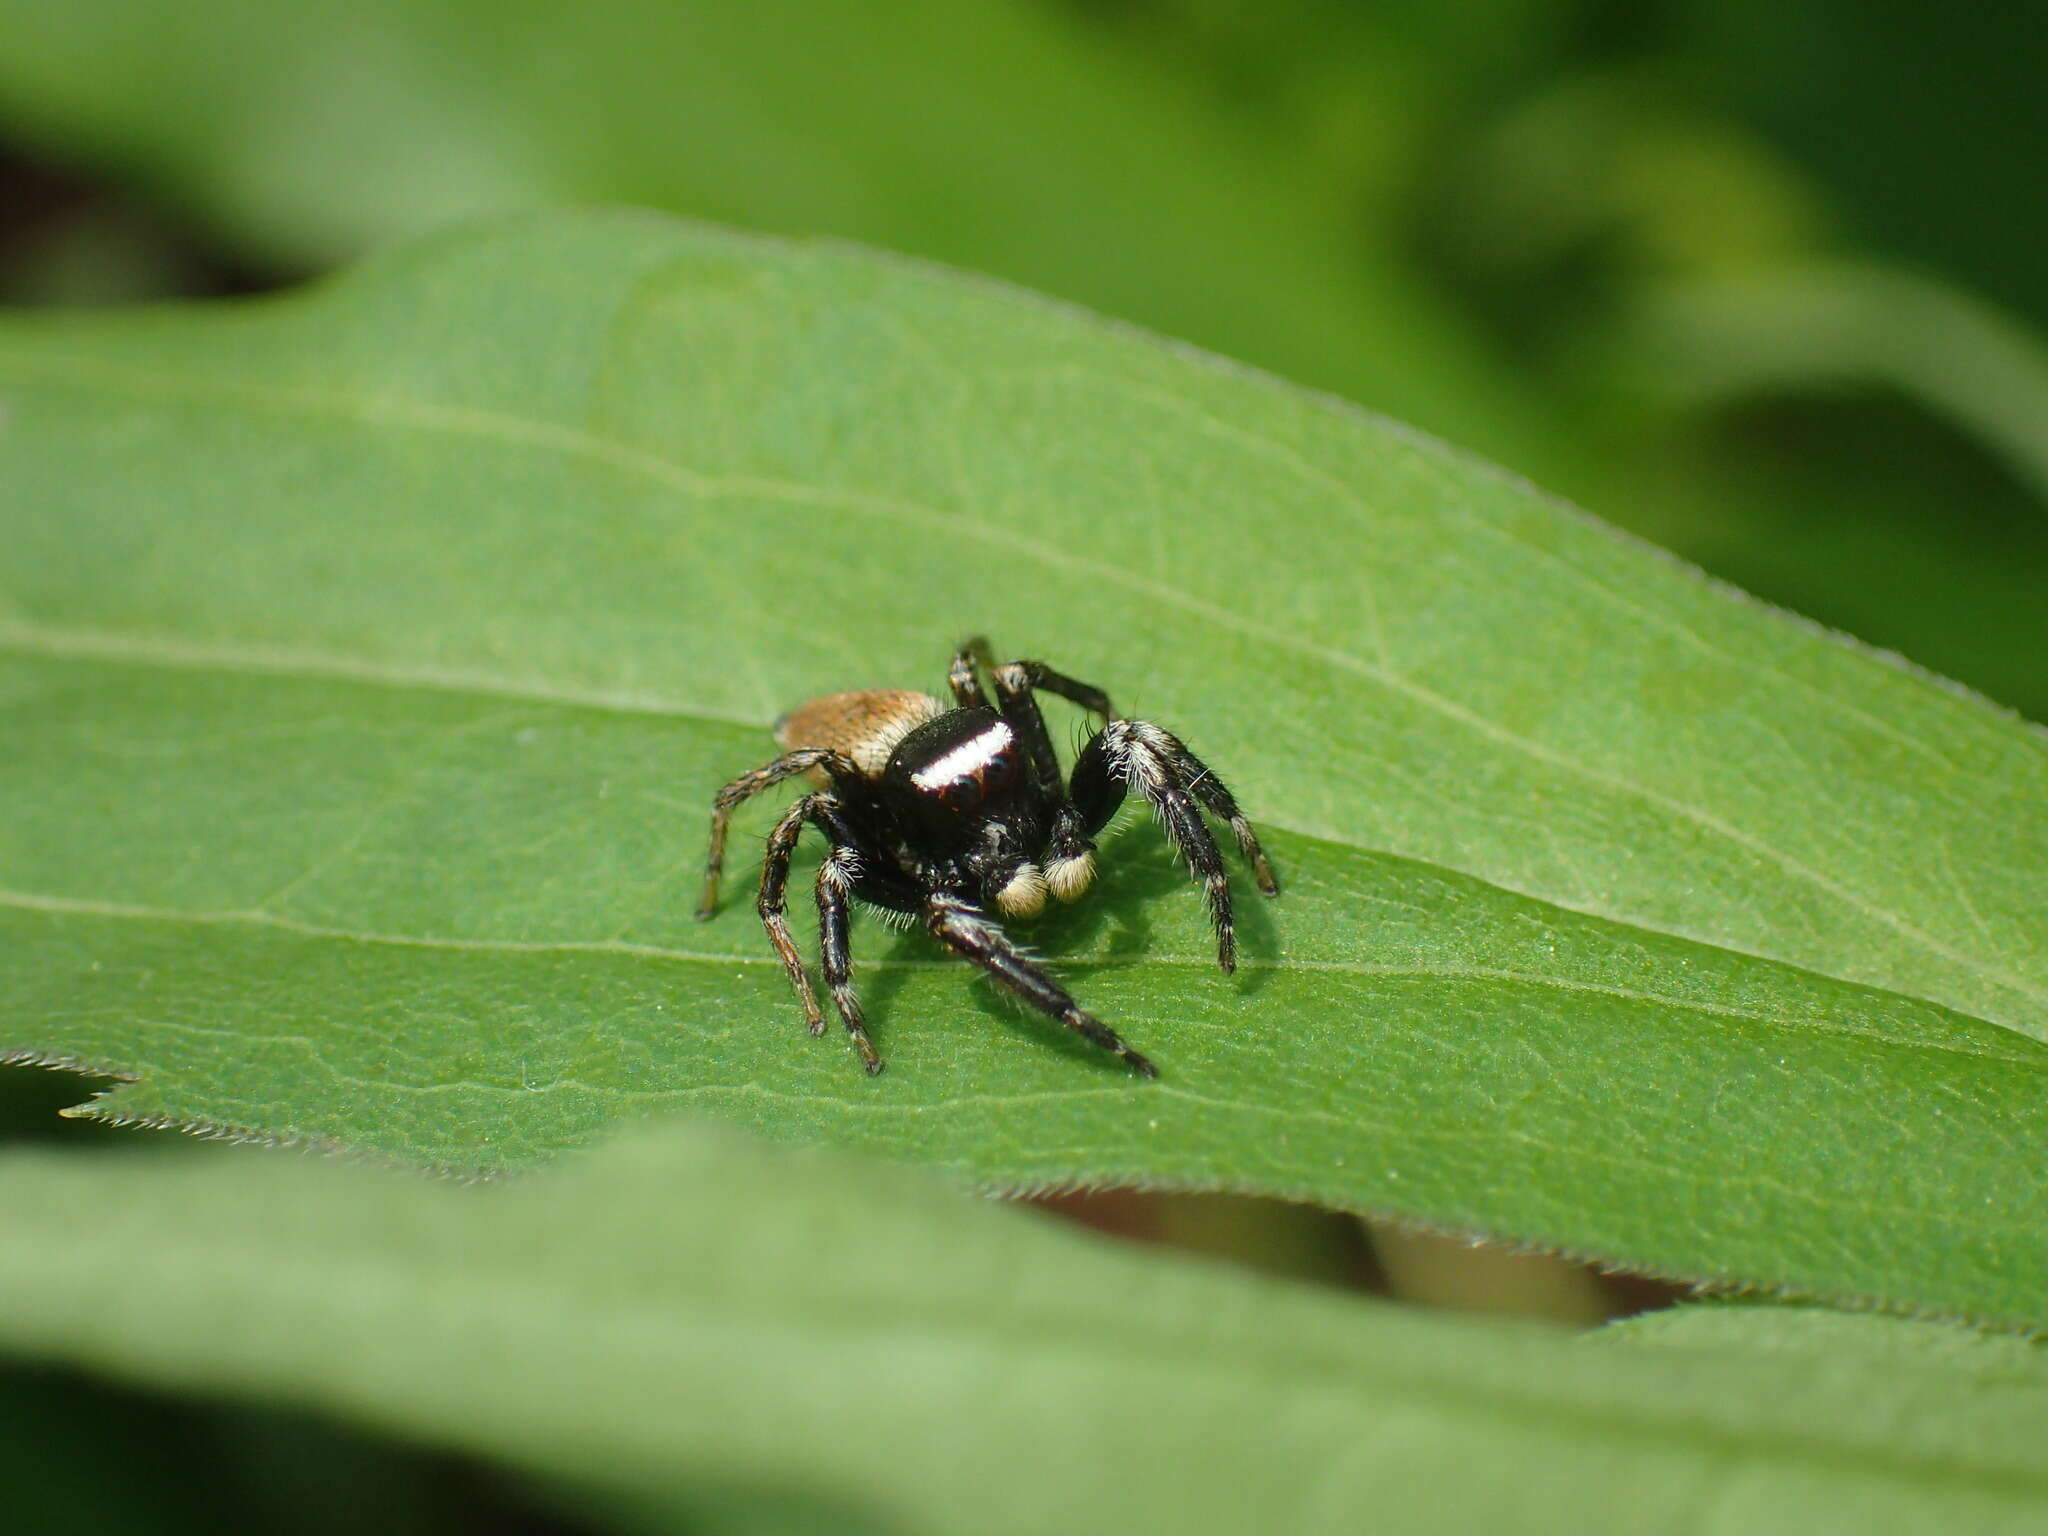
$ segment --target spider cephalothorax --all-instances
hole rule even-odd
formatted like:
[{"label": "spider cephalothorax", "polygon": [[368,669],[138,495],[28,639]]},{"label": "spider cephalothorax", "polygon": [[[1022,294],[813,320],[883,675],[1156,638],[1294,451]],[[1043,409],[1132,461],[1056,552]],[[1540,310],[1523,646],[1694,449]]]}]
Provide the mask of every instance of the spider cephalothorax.
[{"label": "spider cephalothorax", "polygon": [[[944,945],[987,970],[1012,993],[1150,1077],[1157,1069],[1090,1014],[1004,933],[992,914],[1028,918],[1052,898],[1071,902],[1086,891],[1094,875],[1095,836],[1132,790],[1149,801],[1205,890],[1225,974],[1236,966],[1230,884],[1204,812],[1228,822],[1264,894],[1278,889],[1256,836],[1223,783],[1171,734],[1146,722],[1115,718],[1105,694],[1030,660],[995,666],[977,639],[956,654],[948,675],[954,706],[918,692],[866,689],[806,702],[776,724],[783,755],[726,785],[716,796],[700,920],[715,912],[729,818],[743,800],[792,776],[806,775],[826,786],[790,805],[769,836],[757,907],[815,1034],[826,1024],[783,915],[791,856],[806,823],[817,826],[830,844],[816,886],[823,971],[838,1010],[869,1074],[881,1070],[851,984],[847,921],[851,899],[921,922]],[[1101,718],[1065,781],[1033,693],[1040,689],[1070,700]],[[993,673],[996,702],[982,691],[980,665]]]}]

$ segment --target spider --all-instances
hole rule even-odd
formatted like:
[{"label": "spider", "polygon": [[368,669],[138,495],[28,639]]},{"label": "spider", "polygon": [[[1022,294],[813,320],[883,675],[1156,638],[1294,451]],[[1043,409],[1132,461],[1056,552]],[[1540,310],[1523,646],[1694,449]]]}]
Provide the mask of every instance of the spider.
[{"label": "spider", "polygon": [[[1093,841],[1132,789],[1150,802],[1205,892],[1224,974],[1236,967],[1230,881],[1203,812],[1227,821],[1263,893],[1275,895],[1278,887],[1254,831],[1221,781],[1180,740],[1154,724],[1116,717],[1104,692],[1029,659],[996,666],[985,639],[961,646],[948,669],[953,708],[931,695],[901,689],[836,693],[804,703],[776,723],[782,755],[725,785],[715,797],[699,920],[715,915],[730,815],[748,798],[796,775],[825,786],[789,805],[768,837],[756,908],[815,1036],[827,1026],[783,914],[791,858],[806,824],[817,826],[830,845],[815,882],[823,973],[840,1016],[869,1075],[883,1069],[852,986],[848,928],[850,897],[898,921],[919,920],[941,944],[987,971],[1014,995],[1150,1078],[1157,1068],[1089,1013],[1000,927],[995,917],[1024,918],[1040,913],[1049,897],[1069,903],[1084,894],[1095,874]],[[1103,721],[1080,749],[1070,780],[1064,782],[1034,689],[1070,700]],[[982,689],[981,668],[994,677],[994,705]]]}]

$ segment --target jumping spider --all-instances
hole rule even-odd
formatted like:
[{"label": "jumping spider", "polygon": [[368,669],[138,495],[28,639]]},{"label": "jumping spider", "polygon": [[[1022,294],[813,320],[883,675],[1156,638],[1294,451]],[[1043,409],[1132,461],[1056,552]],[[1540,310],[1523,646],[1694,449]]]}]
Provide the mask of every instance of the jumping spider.
[{"label": "jumping spider", "polygon": [[[868,1074],[882,1070],[850,981],[849,897],[904,920],[917,919],[945,946],[983,968],[1018,997],[1151,1078],[1156,1067],[1090,1014],[998,926],[988,909],[1014,919],[1033,916],[1050,896],[1073,902],[1093,879],[1096,835],[1133,789],[1151,803],[1206,894],[1224,973],[1236,967],[1229,878],[1202,811],[1228,822],[1265,895],[1277,894],[1276,882],[1254,832],[1223,783],[1175,737],[1153,724],[1115,717],[1105,693],[1028,659],[997,666],[978,638],[956,653],[948,673],[953,706],[914,690],[863,690],[829,695],[801,705],[776,723],[783,755],[727,784],[716,794],[699,920],[714,915],[730,816],[747,798],[797,774],[827,786],[790,805],[769,835],[756,907],[815,1036],[827,1027],[784,916],[790,861],[806,822],[818,827],[830,845],[816,882],[823,974]],[[1070,780],[1064,783],[1034,689],[1070,700],[1104,721],[1080,750]],[[978,665],[994,676],[996,704],[983,691]]]}]

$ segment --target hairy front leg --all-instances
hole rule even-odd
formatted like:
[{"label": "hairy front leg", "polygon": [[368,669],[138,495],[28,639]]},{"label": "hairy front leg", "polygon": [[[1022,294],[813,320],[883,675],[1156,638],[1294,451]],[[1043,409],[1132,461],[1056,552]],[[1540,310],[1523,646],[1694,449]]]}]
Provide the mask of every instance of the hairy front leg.
[{"label": "hairy front leg", "polygon": [[1080,1008],[1075,999],[1032,959],[1024,954],[984,912],[962,898],[941,894],[928,898],[925,915],[926,928],[947,947],[990,973],[999,983],[1031,1007],[1056,1020],[1146,1077],[1157,1077],[1157,1068],[1145,1057],[1125,1044],[1114,1031]]}]

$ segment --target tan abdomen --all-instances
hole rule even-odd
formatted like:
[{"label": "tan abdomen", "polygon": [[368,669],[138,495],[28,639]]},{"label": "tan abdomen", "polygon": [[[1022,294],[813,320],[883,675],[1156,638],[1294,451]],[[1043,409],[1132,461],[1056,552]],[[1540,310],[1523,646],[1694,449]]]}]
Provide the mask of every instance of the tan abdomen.
[{"label": "tan abdomen", "polygon": [[859,690],[829,695],[803,703],[776,722],[775,737],[785,750],[813,747],[829,748],[849,757],[868,777],[879,777],[897,743],[914,727],[944,712],[947,706],[931,695],[909,690]]}]

